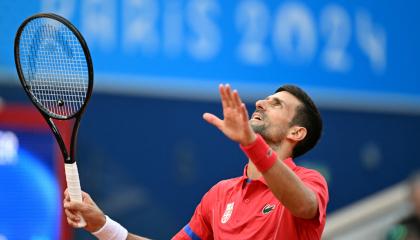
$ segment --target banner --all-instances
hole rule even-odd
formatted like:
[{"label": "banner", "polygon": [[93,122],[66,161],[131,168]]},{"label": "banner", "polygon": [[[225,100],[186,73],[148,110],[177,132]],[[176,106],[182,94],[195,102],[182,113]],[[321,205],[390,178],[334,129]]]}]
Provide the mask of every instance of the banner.
[{"label": "banner", "polygon": [[126,91],[187,96],[212,96],[217,93],[217,83],[230,82],[242,92],[244,97],[259,97],[285,83],[295,83],[308,89],[324,104],[357,103],[366,98],[360,105],[379,102],[384,106],[395,103],[399,106],[420,106],[420,85],[417,77],[420,73],[418,69],[420,50],[418,46],[420,38],[416,23],[420,21],[417,11],[419,3],[413,0],[401,2],[396,0],[384,1],[300,1],[248,0],[229,1],[215,0],[149,0],[97,1],[57,0],[29,1],[18,0],[1,4],[5,10],[0,19],[0,66],[4,73],[14,74],[13,45],[14,35],[20,23],[27,17],[38,12],[54,12],[67,18],[77,26],[86,39],[92,54],[97,87],[114,91]]}]

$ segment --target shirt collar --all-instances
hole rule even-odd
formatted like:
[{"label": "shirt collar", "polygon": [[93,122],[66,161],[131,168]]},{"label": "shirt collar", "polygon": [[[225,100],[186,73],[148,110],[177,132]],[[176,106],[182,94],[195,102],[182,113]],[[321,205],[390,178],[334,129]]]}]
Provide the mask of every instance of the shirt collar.
[{"label": "shirt collar", "polygon": [[[282,162],[284,163],[292,170],[294,170],[296,166],[296,165],[291,157],[290,157],[286,159]],[[251,179],[248,178],[247,173],[248,164],[246,164],[244,168],[243,175],[243,179],[248,182],[251,182]],[[268,185],[267,184],[263,176],[258,179],[252,181],[259,181],[266,185]]]}]

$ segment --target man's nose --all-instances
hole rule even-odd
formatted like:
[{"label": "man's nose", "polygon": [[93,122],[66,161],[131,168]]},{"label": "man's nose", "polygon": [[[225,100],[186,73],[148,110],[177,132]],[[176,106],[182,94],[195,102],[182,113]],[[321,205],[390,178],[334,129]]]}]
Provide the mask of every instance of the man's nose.
[{"label": "man's nose", "polygon": [[259,110],[265,110],[266,106],[266,101],[264,100],[257,100],[255,106],[256,104],[256,109]]}]

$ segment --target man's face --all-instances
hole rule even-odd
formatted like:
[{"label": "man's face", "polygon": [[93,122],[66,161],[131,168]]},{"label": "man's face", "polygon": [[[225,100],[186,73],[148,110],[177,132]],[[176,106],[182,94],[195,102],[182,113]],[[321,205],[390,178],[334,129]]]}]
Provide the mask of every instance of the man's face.
[{"label": "man's face", "polygon": [[290,127],[289,124],[295,116],[295,111],[297,106],[301,104],[299,100],[294,96],[288,92],[282,91],[269,96],[263,100],[258,100],[256,103],[256,110],[252,115],[250,120],[250,124],[254,131],[262,135],[266,141],[273,142],[271,143],[278,144],[285,138]]}]

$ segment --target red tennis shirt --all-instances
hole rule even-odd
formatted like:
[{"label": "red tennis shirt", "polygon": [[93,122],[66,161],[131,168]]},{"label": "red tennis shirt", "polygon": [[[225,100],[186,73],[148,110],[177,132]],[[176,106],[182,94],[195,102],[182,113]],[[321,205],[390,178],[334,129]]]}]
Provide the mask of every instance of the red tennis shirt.
[{"label": "red tennis shirt", "polygon": [[206,193],[197,207],[194,214],[189,223],[172,238],[174,240],[197,240],[212,239],[235,240],[279,239],[294,240],[311,240],[320,239],[326,220],[326,210],[329,197],[327,184],[323,176],[315,170],[308,169],[295,165],[292,159],[288,158],[284,162],[303,182],[307,186],[315,193],[318,200],[318,212],[315,218],[307,220],[296,217],[276,198],[268,187],[263,177],[257,180],[250,180],[246,175],[246,166],[243,176],[231,179],[221,181],[214,186]]}]

